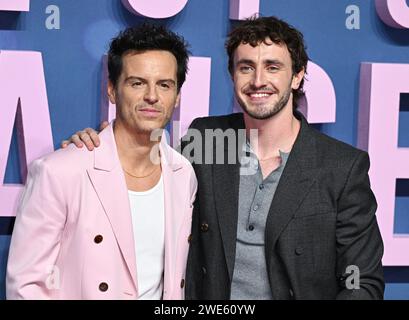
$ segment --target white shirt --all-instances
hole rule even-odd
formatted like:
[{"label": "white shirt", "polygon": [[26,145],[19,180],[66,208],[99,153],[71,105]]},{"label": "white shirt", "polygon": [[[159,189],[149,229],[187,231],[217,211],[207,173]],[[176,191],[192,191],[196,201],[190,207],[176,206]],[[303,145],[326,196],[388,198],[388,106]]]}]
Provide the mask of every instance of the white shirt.
[{"label": "white shirt", "polygon": [[163,287],[164,255],[165,245],[164,238],[165,228],[164,205],[164,195],[163,180],[161,175],[160,181],[151,189],[143,192],[128,191],[131,209],[135,246],[139,300],[158,300],[162,298]]}]

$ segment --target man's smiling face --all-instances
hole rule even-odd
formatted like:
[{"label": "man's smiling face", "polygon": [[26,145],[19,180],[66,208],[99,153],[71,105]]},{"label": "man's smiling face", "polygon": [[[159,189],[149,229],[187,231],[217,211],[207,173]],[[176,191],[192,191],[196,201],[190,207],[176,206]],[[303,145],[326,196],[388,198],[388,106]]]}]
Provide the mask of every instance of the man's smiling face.
[{"label": "man's smiling face", "polygon": [[304,75],[304,70],[298,74],[293,75],[291,56],[285,44],[277,44],[268,39],[254,47],[249,44],[240,44],[235,51],[234,56],[234,64],[233,77],[235,94],[238,101],[245,112],[253,118],[258,119],[267,119],[272,117],[288,105],[292,108],[293,98],[292,90],[298,88],[301,80]]}]

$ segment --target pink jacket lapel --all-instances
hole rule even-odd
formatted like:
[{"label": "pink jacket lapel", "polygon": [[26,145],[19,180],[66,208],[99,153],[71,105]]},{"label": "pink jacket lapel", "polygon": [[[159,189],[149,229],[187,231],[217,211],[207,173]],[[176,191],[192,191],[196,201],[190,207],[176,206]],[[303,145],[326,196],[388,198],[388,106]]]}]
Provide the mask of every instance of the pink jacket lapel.
[{"label": "pink jacket lapel", "polygon": [[173,199],[172,195],[175,191],[174,189],[177,185],[174,173],[182,168],[182,159],[178,157],[183,157],[175,152],[167,143],[165,132],[163,132],[159,147],[161,158],[162,173],[164,184],[165,216],[165,256],[164,279],[164,297],[165,299],[172,294],[172,288],[174,288],[174,284],[176,272],[175,268],[177,261],[177,230],[179,230],[179,226],[174,222],[178,221],[175,215],[179,213],[178,207],[182,204],[177,204]]},{"label": "pink jacket lapel", "polygon": [[135,289],[137,289],[136,270],[136,264],[134,242],[131,214],[126,184],[119,160],[113,132],[112,123],[111,125],[102,131],[99,136],[101,140],[100,147],[96,148],[94,152],[95,156],[93,169],[87,171],[94,188],[109,220],[116,238],[117,242],[135,285]]}]

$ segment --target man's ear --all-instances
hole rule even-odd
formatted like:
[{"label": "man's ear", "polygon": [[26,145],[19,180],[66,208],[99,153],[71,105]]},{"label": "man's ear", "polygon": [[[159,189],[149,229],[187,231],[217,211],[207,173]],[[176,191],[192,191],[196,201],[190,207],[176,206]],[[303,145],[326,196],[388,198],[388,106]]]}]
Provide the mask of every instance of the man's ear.
[{"label": "man's ear", "polygon": [[305,69],[304,68],[298,73],[293,75],[292,84],[291,86],[293,90],[297,90],[299,88],[300,84],[304,77],[305,73]]},{"label": "man's ear", "polygon": [[110,101],[112,104],[116,104],[116,103],[115,86],[113,84],[109,79],[108,84],[107,93]]},{"label": "man's ear", "polygon": [[181,95],[181,91],[179,91],[179,93],[177,95],[175,104],[175,108],[181,107],[180,106],[180,101]]}]

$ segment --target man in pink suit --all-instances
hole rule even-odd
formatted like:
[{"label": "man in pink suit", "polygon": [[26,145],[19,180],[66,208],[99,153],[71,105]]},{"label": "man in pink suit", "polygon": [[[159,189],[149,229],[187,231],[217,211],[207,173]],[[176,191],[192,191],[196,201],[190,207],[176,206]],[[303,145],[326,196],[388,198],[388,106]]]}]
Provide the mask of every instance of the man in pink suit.
[{"label": "man in pink suit", "polygon": [[108,58],[109,81],[108,92],[110,101],[116,105],[116,120],[100,133],[101,146],[92,152],[72,146],[57,151],[33,162],[30,168],[25,189],[19,206],[11,242],[7,271],[6,292],[8,299],[182,299],[184,295],[184,278],[191,225],[192,204],[196,193],[197,183],[191,164],[168,145],[162,131],[170,119],[180,97],[180,89],[185,80],[188,58],[188,52],[184,40],[166,28],[145,24],[137,28],[129,28],[119,34],[111,43]]}]

